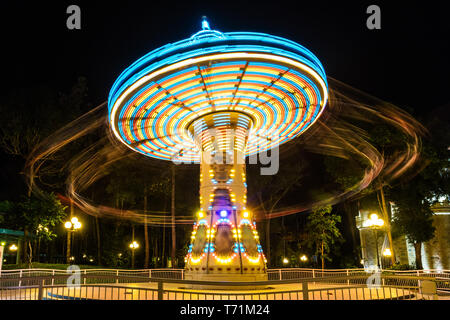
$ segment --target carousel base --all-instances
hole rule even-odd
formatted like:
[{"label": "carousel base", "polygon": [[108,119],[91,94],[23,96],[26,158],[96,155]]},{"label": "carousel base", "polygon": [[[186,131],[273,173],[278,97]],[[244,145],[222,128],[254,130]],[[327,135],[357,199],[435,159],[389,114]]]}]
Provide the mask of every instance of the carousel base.
[{"label": "carousel base", "polygon": [[[222,282],[219,284],[210,285],[194,284],[187,284],[186,287],[192,289],[216,289],[223,290],[221,289],[232,290],[257,290],[264,289],[268,287],[267,285],[258,285],[258,282],[264,281],[268,281],[267,273],[249,274],[232,274],[222,273],[218,274],[194,273],[186,271],[184,275],[185,280],[201,281],[216,282]],[[239,285],[227,284],[233,282],[243,282]]]}]

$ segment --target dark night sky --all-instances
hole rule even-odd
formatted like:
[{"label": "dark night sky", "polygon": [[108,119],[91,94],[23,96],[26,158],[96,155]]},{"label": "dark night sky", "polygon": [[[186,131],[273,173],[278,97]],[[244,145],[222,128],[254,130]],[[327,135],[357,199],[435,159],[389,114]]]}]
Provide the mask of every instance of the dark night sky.
[{"label": "dark night sky", "polygon": [[[90,98],[93,103],[99,103],[107,99],[109,89],[120,72],[135,60],[151,50],[164,44],[186,38],[200,29],[201,16],[207,15],[212,28],[223,32],[234,31],[257,31],[282,36],[300,43],[315,53],[322,62],[328,75],[390,102],[414,108],[417,114],[436,106],[441,106],[449,102],[448,89],[450,24],[447,16],[449,12],[442,2],[429,1],[413,3],[408,1],[383,2],[377,1],[346,2],[340,1],[290,1],[238,1],[204,2],[184,1],[127,1],[111,2],[74,1],[3,3],[1,11],[2,57],[2,78],[8,82],[2,89],[25,88],[42,83],[59,91],[66,91],[79,75],[87,76],[89,82]],[[68,30],[66,26],[66,7],[71,4],[80,5],[82,13],[82,30]],[[381,8],[382,30],[367,30],[366,25],[366,7],[371,4],[378,4]]]}]

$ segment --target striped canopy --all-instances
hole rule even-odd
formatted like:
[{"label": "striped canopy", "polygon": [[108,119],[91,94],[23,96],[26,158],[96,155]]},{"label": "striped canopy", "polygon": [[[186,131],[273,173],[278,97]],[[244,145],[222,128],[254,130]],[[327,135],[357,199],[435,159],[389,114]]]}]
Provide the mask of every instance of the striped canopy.
[{"label": "striped canopy", "polygon": [[244,32],[223,33],[212,30],[202,30],[188,39],[156,49],[135,62],[120,75],[111,89],[108,101],[109,119],[112,131],[117,138],[131,149],[147,156],[165,160],[175,160],[185,162],[200,162],[200,152],[189,130],[194,121],[211,114],[238,112],[249,117],[251,122],[245,154],[249,155],[270,149],[298,136],[314,123],[322,112],[327,102],[328,90],[325,72],[319,60],[309,51],[302,46],[289,40],[267,34]]}]

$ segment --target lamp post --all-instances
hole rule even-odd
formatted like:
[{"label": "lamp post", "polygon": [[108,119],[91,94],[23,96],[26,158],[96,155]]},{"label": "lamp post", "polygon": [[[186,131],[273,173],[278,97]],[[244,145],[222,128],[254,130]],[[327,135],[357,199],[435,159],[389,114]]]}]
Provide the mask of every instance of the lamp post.
[{"label": "lamp post", "polygon": [[0,243],[0,271],[1,273],[3,262],[3,254],[4,248],[6,244],[6,242],[2,241]]},{"label": "lamp post", "polygon": [[390,249],[391,248],[387,248],[383,251],[382,255],[386,258],[390,258],[392,255],[392,253]]},{"label": "lamp post", "polygon": [[366,227],[372,230],[373,230],[375,241],[376,255],[377,263],[377,267],[381,269],[379,256],[378,243],[378,231],[384,224],[384,220],[378,217],[379,216],[375,213],[374,213],[369,216],[369,219],[365,220],[362,227]]},{"label": "lamp post", "polygon": [[81,222],[79,222],[77,217],[72,217],[70,221],[66,221],[64,225],[67,231],[67,245],[66,258],[67,264],[69,264],[75,259],[70,259],[72,258],[70,254],[71,248],[71,243],[72,233],[80,229],[82,226]]},{"label": "lamp post", "polygon": [[135,241],[133,241],[129,246],[131,250],[132,258],[132,269],[134,269],[134,263],[135,259],[134,257],[135,251],[138,247],[139,249],[139,244]]}]

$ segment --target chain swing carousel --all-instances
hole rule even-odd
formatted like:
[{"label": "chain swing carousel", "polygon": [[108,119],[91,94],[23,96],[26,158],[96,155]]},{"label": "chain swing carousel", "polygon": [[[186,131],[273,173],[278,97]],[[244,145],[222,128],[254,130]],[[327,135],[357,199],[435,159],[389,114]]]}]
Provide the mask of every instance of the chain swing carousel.
[{"label": "chain swing carousel", "polygon": [[109,120],[111,129],[117,139],[131,149],[149,157],[181,163],[200,163],[200,210],[197,212],[186,261],[185,279],[221,281],[267,281],[266,262],[251,211],[246,207],[247,189],[245,158],[265,152],[301,135],[319,118],[326,105],[328,97],[328,87],[325,72],[319,60],[304,47],[290,40],[262,33],[244,32],[234,32],[224,33],[211,29],[205,17],[202,22],[202,29],[187,39],[161,47],[152,51],[135,62],[120,75],[112,87],[108,100]]}]

